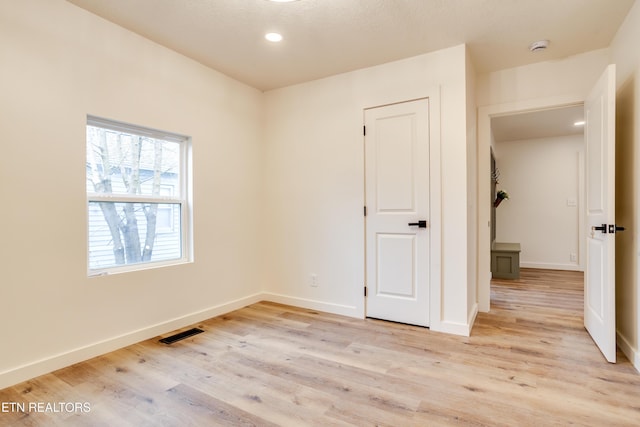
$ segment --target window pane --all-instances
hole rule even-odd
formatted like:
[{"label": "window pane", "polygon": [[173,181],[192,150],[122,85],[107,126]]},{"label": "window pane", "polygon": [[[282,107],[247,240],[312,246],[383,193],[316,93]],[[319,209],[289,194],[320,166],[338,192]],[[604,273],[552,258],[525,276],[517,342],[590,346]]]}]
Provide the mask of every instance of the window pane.
[{"label": "window pane", "polygon": [[[91,193],[112,194],[122,194],[152,196],[163,196],[161,189],[165,186],[171,186],[179,191],[180,143],[87,125],[87,153],[86,166],[87,192]],[[173,195],[179,198],[179,193]]]},{"label": "window pane", "polygon": [[162,204],[154,203],[133,203],[89,202],[89,268],[93,270],[123,265],[180,259],[182,255],[180,224],[181,203]]}]

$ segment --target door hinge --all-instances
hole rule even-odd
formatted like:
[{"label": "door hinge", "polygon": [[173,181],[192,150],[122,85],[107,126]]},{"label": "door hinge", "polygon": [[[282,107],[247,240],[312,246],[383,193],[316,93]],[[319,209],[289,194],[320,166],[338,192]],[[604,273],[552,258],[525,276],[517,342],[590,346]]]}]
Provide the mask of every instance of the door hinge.
[{"label": "door hinge", "polygon": [[364,286],[364,296],[367,297],[367,288],[368,287]]},{"label": "door hinge", "polygon": [[366,136],[366,126],[363,126],[363,136]]},{"label": "door hinge", "polygon": [[364,207],[364,215],[366,218],[367,214],[367,209],[365,205]]}]

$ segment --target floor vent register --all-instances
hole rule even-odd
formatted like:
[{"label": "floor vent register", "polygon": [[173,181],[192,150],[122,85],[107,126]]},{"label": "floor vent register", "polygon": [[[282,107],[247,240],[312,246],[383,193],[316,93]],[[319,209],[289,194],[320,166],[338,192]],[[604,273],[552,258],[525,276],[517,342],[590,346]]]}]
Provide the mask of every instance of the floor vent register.
[{"label": "floor vent register", "polygon": [[193,328],[161,339],[160,338],[160,342],[167,344],[172,344],[179,341],[198,334],[204,332],[204,330],[197,328]]}]

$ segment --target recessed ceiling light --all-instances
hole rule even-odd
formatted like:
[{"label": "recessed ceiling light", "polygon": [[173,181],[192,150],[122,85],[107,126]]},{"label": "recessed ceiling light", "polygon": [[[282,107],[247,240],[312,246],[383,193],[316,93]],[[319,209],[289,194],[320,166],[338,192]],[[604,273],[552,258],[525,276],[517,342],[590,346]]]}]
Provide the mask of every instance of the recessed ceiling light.
[{"label": "recessed ceiling light", "polygon": [[281,34],[277,33],[268,33],[265,35],[265,39],[272,42],[278,42],[282,41],[283,37]]},{"label": "recessed ceiling light", "polygon": [[585,121],[576,121],[575,123],[574,121],[574,126],[581,126],[585,125]]}]

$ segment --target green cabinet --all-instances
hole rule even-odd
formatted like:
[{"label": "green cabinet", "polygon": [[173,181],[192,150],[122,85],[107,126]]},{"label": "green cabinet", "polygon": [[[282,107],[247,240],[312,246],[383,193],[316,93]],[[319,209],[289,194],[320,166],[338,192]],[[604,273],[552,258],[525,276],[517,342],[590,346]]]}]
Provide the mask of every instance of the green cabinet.
[{"label": "green cabinet", "polygon": [[520,275],[519,255],[521,250],[519,243],[502,243],[494,242],[492,246],[491,255],[491,270],[493,278],[515,279],[519,279]]}]

